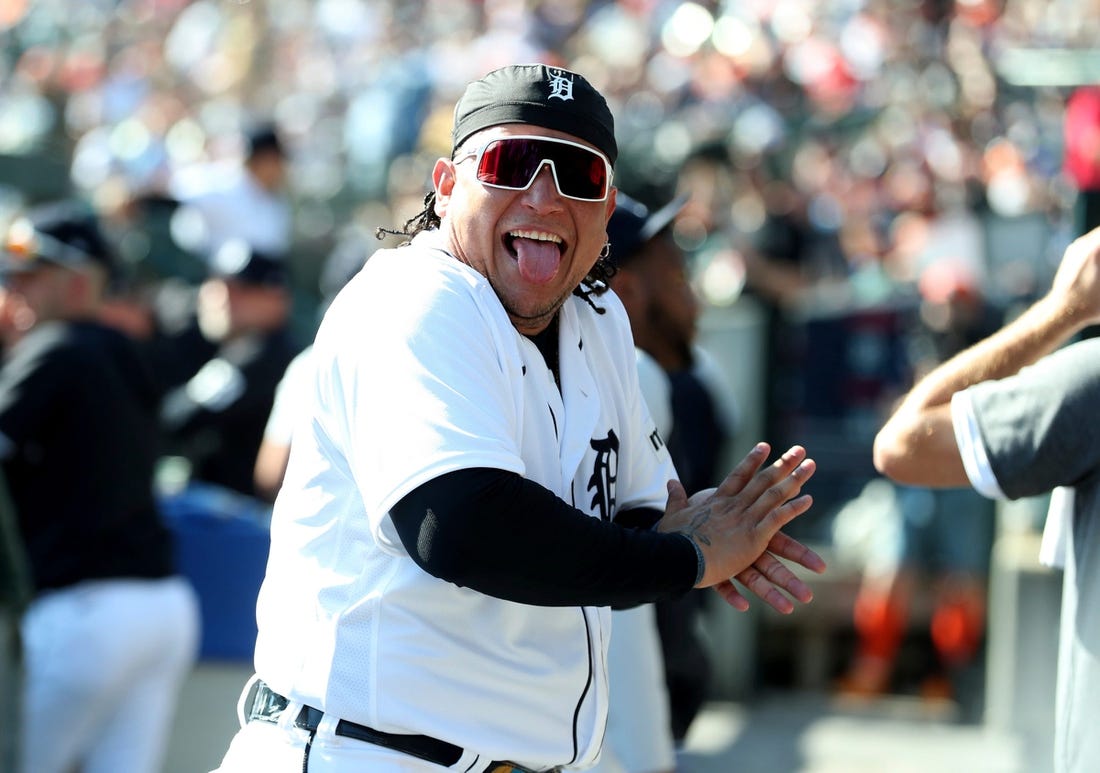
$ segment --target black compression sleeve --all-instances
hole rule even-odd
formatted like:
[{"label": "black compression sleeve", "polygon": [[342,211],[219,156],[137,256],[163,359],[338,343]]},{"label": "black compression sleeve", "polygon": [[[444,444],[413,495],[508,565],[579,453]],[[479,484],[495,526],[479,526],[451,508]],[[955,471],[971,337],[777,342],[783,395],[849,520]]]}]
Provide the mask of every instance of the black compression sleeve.
[{"label": "black compression sleeve", "polygon": [[435,577],[503,599],[540,606],[572,606],[587,605],[626,607],[681,595],[693,587],[698,571],[697,552],[687,537],[609,524],[573,508],[545,488],[518,475],[497,469],[473,468],[445,474],[414,489],[391,508],[390,516],[404,545],[416,564]]}]

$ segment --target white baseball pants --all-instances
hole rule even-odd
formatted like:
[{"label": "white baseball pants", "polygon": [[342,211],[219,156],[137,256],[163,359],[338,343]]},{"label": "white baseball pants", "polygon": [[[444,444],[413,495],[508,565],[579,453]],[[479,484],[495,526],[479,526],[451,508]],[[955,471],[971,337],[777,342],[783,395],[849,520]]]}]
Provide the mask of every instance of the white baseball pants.
[{"label": "white baseball pants", "polygon": [[175,577],[158,580],[108,580],[87,582],[43,595],[32,603],[21,622],[25,675],[21,743],[22,773],[67,773],[78,769],[84,773],[155,773],[161,770],[179,690],[195,660],[198,648],[200,619],[197,598],[188,581]]}]

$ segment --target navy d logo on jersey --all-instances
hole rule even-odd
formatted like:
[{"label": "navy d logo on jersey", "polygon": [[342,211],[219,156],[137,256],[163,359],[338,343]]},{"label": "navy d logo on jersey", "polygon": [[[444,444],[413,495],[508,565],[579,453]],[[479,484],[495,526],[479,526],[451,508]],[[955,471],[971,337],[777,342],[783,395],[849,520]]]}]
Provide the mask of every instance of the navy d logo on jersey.
[{"label": "navy d logo on jersey", "polygon": [[595,453],[593,472],[588,481],[588,490],[594,493],[590,505],[599,511],[600,518],[605,521],[610,521],[615,505],[615,485],[617,476],[619,441],[613,430],[609,430],[607,437],[603,439],[591,439],[590,444]]}]

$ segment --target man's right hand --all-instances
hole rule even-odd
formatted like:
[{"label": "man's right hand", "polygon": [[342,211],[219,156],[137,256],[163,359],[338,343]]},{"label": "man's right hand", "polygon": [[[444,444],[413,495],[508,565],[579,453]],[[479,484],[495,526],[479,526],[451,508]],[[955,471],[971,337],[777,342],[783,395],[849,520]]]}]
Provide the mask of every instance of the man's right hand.
[{"label": "man's right hand", "polygon": [[1100,228],[1095,228],[1072,242],[1067,248],[1053,281],[1051,290],[1048,297],[1057,303],[1064,313],[1070,316],[1079,328],[1100,322]]},{"label": "man's right hand", "polygon": [[776,558],[786,558],[818,573],[825,570],[824,561],[813,551],[779,531],[782,527],[809,509],[812,503],[810,495],[797,496],[816,469],[815,461],[807,458],[805,448],[793,446],[770,466],[763,467],[771,447],[761,442],[736,466],[717,488],[699,492],[689,498],[678,481],[670,481],[665,514],[657,526],[658,531],[682,533],[693,540],[701,550],[706,563],[704,575],[697,587],[713,587],[730,605],[742,610],[748,609],[748,601],[733,584],[734,578],[778,611],[785,613],[793,612],[793,605],[783,591],[803,602],[811,601],[812,591]]}]

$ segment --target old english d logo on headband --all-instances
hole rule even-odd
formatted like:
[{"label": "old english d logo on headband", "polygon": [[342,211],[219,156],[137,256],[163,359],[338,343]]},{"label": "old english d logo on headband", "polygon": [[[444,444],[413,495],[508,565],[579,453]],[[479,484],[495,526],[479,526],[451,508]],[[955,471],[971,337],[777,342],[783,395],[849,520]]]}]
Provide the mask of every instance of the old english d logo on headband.
[{"label": "old english d logo on headband", "polygon": [[567,74],[561,70],[548,70],[551,92],[547,99],[557,98],[566,101],[573,100],[573,82],[571,77],[567,77]]},{"label": "old english d logo on headband", "polygon": [[603,96],[581,75],[564,68],[542,64],[510,65],[491,71],[482,78],[469,84],[455,106],[452,133],[452,156],[461,149],[468,138],[482,130],[505,124],[528,124],[565,133],[597,149],[613,167],[617,156],[613,117]]}]

